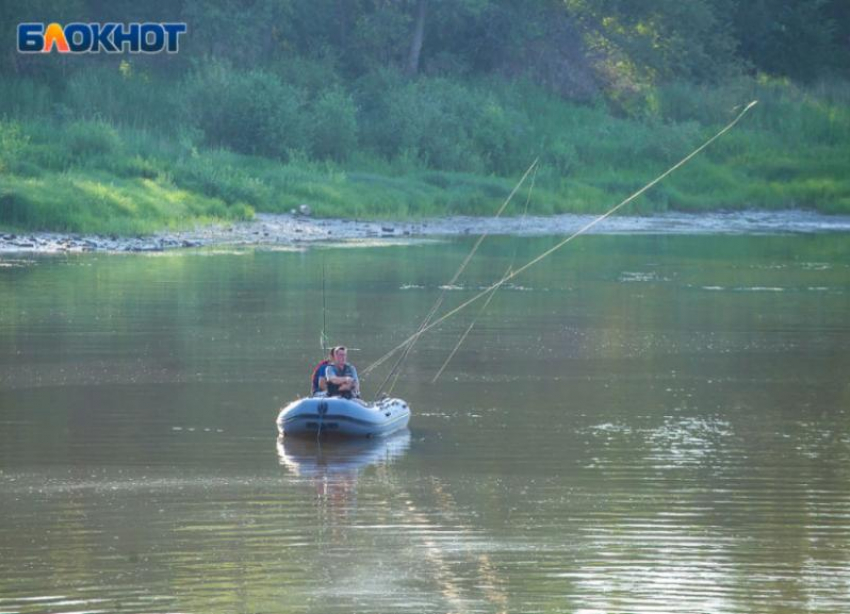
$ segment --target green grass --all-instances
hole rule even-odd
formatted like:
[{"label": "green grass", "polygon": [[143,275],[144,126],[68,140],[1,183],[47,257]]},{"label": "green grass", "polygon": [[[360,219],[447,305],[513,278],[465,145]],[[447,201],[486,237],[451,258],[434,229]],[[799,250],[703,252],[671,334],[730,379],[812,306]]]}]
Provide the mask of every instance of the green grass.
[{"label": "green grass", "polygon": [[[179,91],[160,102],[148,92],[136,108],[126,96],[141,96],[145,88],[131,86],[129,95],[112,88],[95,100],[85,86],[93,77],[82,77],[67,87],[62,101],[52,106],[50,90],[26,80],[11,81],[0,88],[0,220],[2,228],[114,234],[139,234],[221,220],[249,219],[255,212],[286,212],[300,204],[309,204],[318,217],[407,218],[446,215],[492,215],[536,155],[542,159],[530,209],[534,214],[603,212],[671,166],[725,124],[752,98],[761,101],[736,128],[690,164],[631,205],[626,213],[799,207],[850,215],[850,83],[832,83],[805,89],[786,83],[746,79],[713,88],[679,84],[653,90],[630,117],[617,115],[604,104],[585,106],[571,104],[524,83],[491,82],[468,87],[473,100],[483,100],[499,124],[481,124],[482,131],[496,126],[517,133],[506,139],[467,130],[463,143],[475,156],[467,166],[454,148],[445,157],[447,168],[428,155],[453,146],[450,135],[391,154],[368,148],[371,136],[360,129],[360,146],[337,160],[318,160],[299,149],[277,159],[244,154],[211,144],[182,105]],[[526,197],[522,191],[506,214],[520,214]],[[466,87],[454,83],[448,90],[456,101]],[[159,120],[155,105],[170,117]]]},{"label": "green grass", "polygon": [[0,125],[0,220],[6,228],[114,234],[141,234],[167,228],[180,228],[212,220],[249,218],[253,209],[241,202],[230,202],[176,184],[168,172],[170,158],[157,156],[151,148],[135,151],[129,147],[134,134],[119,130],[105,123],[80,121],[67,124],[54,124],[36,121],[18,123],[5,121]]}]

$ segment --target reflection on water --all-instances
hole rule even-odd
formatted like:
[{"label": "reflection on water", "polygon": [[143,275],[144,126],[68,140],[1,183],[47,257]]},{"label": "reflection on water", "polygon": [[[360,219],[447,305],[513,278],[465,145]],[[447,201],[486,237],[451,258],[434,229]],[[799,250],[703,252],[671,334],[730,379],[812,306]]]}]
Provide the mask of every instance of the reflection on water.
[{"label": "reflection on water", "polygon": [[[470,246],[467,242],[347,249],[146,257],[90,255],[9,261],[0,276],[0,612],[594,612],[847,613],[850,608],[850,250],[844,234],[812,237],[587,237],[498,294],[436,387],[428,383],[470,318],[463,315],[421,340],[402,372],[397,390],[414,408],[409,430],[391,438],[341,444],[294,439],[275,442],[274,419],[281,405],[306,391],[322,323],[321,268],[326,268],[329,335],[358,349],[351,359],[362,368],[410,334]],[[509,259],[527,260],[557,239],[492,239],[448,298],[458,303],[501,276]]]},{"label": "reflection on water", "polygon": [[[339,600],[368,598],[383,603],[383,607],[417,610],[441,602],[448,611],[466,611],[480,599],[499,607],[494,611],[507,611],[507,596],[500,588],[503,579],[498,577],[486,553],[472,551],[469,546],[480,532],[475,527],[456,519],[457,504],[438,478],[433,476],[412,490],[388,470],[411,446],[411,432],[404,431],[385,439],[325,442],[294,438],[279,438],[277,448],[281,463],[296,477],[305,478],[315,493],[316,525],[321,528],[321,552],[316,555],[327,562],[317,597],[322,603],[321,611],[345,611],[350,607]],[[381,495],[368,494],[363,515],[358,497],[358,481],[362,472],[372,468],[381,485]],[[375,549],[381,559],[357,565],[333,564],[335,560],[351,563],[351,541],[361,536],[371,545],[362,552],[367,560]],[[472,574],[478,586],[471,592],[460,579],[463,573]],[[408,591],[411,583],[421,584],[422,596],[413,599]],[[346,525],[356,528],[356,536],[346,529]],[[418,502],[424,496],[431,505]]]},{"label": "reflection on water", "polygon": [[381,438],[336,439],[316,439],[300,437],[278,437],[277,448],[280,463],[287,468],[296,476],[325,478],[333,476],[344,475],[354,478],[366,467],[386,465],[401,457],[410,448],[411,432],[406,429],[389,437]]},{"label": "reflection on water", "polygon": [[277,449],[281,465],[285,466],[293,476],[304,479],[310,483],[320,504],[323,515],[331,514],[334,518],[346,516],[357,507],[357,483],[359,474],[367,468],[383,468],[402,456],[410,447],[411,431],[405,430],[386,438],[363,438],[352,440],[326,440],[278,436]]}]

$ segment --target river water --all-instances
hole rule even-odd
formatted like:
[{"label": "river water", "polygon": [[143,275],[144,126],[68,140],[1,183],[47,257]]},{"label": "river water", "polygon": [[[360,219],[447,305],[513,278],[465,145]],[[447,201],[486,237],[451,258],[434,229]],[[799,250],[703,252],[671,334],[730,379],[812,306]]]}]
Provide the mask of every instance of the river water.
[{"label": "river water", "polygon": [[[303,392],[319,351],[325,271],[326,327],[331,343],[346,343],[360,371],[412,332],[470,248],[471,239],[314,247],[307,250],[199,250],[150,255],[3,256],[0,273],[0,612],[426,612],[847,613],[850,609],[850,242],[847,234],[746,236],[624,235],[583,237],[502,288],[438,383],[430,381],[475,312],[474,306],[423,337],[405,365],[394,392],[413,407],[410,429],[386,440],[342,444],[277,439],[274,421],[279,407]],[[458,285],[446,291],[446,306],[457,304],[558,241],[554,237],[489,238]],[[387,372],[379,369],[362,383],[367,396]]]}]

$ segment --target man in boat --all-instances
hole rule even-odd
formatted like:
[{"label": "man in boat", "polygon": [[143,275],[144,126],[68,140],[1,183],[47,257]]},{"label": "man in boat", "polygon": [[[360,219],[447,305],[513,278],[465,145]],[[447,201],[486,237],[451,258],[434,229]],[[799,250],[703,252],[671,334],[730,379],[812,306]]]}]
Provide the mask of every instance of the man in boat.
[{"label": "man in boat", "polygon": [[359,381],[356,370],[350,363],[346,362],[347,354],[347,349],[343,346],[339,346],[333,350],[333,361],[326,368],[325,373],[325,377],[327,384],[327,397],[340,396],[348,399],[359,398],[360,394]]},{"label": "man in boat", "polygon": [[313,372],[311,380],[311,396],[325,396],[327,392],[326,370],[328,365],[334,360],[334,354],[337,347],[332,347],[329,352],[328,358],[321,361],[316,367]]}]

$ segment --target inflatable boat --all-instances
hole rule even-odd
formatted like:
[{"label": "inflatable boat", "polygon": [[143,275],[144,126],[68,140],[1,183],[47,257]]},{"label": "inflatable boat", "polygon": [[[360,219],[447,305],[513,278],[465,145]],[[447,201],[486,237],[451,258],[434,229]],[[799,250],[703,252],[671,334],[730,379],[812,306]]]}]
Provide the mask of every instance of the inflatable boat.
[{"label": "inflatable boat", "polygon": [[278,429],[281,435],[326,435],[346,437],[374,437],[385,436],[407,427],[410,416],[410,410],[407,404],[400,399],[388,398],[369,405],[357,399],[351,400],[339,397],[309,397],[294,401],[282,409],[277,419]]}]

